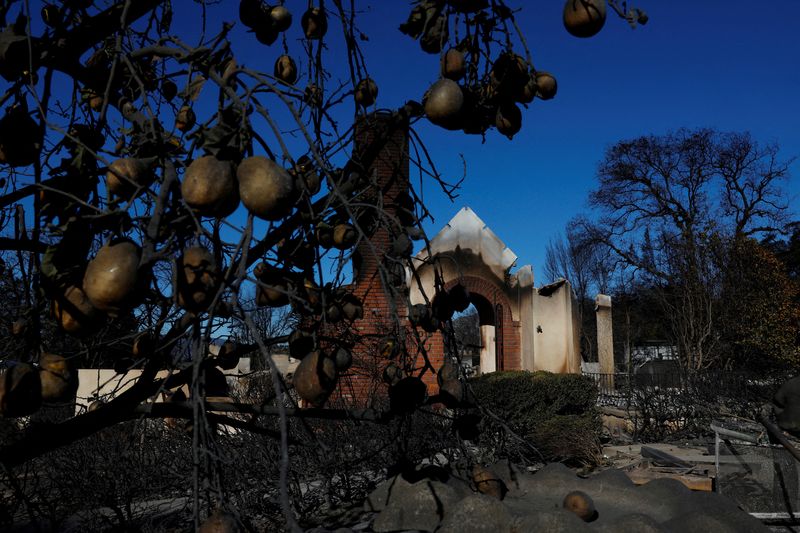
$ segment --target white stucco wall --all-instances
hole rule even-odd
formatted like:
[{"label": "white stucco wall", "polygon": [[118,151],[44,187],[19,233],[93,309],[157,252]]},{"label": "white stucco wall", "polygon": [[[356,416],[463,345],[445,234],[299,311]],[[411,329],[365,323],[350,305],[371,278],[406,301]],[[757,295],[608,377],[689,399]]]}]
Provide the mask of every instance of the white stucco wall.
[{"label": "white stucco wall", "polygon": [[576,324],[574,320],[572,291],[570,283],[566,282],[549,296],[544,296],[538,293],[533,297],[534,303],[534,364],[532,370],[542,370],[558,373],[580,373],[580,354],[577,339]]}]

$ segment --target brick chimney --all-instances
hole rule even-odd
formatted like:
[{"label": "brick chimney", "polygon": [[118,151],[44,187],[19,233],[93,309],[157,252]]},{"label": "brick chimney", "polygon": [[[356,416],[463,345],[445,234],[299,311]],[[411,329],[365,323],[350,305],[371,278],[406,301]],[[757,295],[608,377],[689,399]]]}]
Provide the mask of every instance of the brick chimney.
[{"label": "brick chimney", "polygon": [[355,363],[348,378],[340,383],[340,394],[346,400],[362,404],[382,395],[386,388],[379,380],[386,361],[375,356],[387,334],[398,331],[397,315],[403,324],[407,311],[401,290],[393,290],[384,285],[386,270],[381,271],[381,265],[392,267],[392,262],[384,257],[393,240],[389,227],[400,230],[394,221],[408,196],[409,182],[408,119],[393,113],[379,112],[360,118],[355,127],[355,145],[352,160],[356,169],[364,173],[372,185],[365,194],[358,197],[358,204],[370,204],[381,207],[367,212],[376,213],[380,210],[384,213],[377,224],[363,223],[368,238],[358,244],[353,255],[353,293],[363,300],[364,318],[353,325],[361,340],[353,351]]}]

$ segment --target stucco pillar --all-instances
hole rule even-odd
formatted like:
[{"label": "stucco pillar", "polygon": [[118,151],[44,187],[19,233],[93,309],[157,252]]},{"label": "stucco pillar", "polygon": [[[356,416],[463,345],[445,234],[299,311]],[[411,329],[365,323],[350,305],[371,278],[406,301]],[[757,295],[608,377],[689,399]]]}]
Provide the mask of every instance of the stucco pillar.
[{"label": "stucco pillar", "polygon": [[535,293],[533,271],[531,265],[525,265],[518,270],[517,275],[517,285],[519,308],[521,355],[521,369],[533,371],[535,367],[534,354],[535,330],[534,317],[534,304],[533,299]]},{"label": "stucco pillar", "polygon": [[596,305],[595,309],[596,313],[598,358],[601,374],[605,374],[604,381],[600,385],[613,389],[614,387],[614,380],[613,376],[615,367],[614,360],[612,318],[611,297],[607,295],[599,294],[596,297]]},{"label": "stucco pillar", "polygon": [[481,341],[480,368],[481,374],[485,374],[497,371],[496,364],[496,349],[495,326],[491,325],[481,325],[480,328]]}]

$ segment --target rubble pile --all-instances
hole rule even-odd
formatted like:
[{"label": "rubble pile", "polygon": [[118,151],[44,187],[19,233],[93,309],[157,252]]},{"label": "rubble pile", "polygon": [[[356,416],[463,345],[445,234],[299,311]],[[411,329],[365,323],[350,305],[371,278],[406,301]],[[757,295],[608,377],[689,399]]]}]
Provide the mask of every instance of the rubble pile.
[{"label": "rubble pile", "polygon": [[422,479],[412,483],[400,476],[384,481],[367,499],[357,524],[333,530],[318,528],[309,531],[315,533],[334,531],[338,533],[369,531],[379,532],[426,531],[444,533],[490,533],[546,531],[551,533],[608,532],[752,533],[769,530],[759,521],[740,509],[727,497],[711,492],[694,492],[675,479],[656,479],[638,487],[622,470],[610,469],[584,479],[561,463],[551,463],[534,474],[497,464],[491,470],[504,486],[504,490],[484,490],[475,484],[474,475],[439,476],[435,479]]}]

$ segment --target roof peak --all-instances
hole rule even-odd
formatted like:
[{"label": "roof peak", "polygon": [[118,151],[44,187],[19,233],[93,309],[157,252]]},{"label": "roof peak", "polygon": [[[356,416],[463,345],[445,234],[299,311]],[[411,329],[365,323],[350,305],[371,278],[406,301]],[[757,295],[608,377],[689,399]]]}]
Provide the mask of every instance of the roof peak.
[{"label": "roof peak", "polygon": [[[460,208],[450,220],[430,241],[430,255],[435,256],[441,254],[453,253],[459,250],[469,250],[478,256],[501,277],[506,272],[516,264],[517,256],[488,226],[469,206]],[[427,250],[423,249],[416,258],[423,259],[429,256]]]}]

